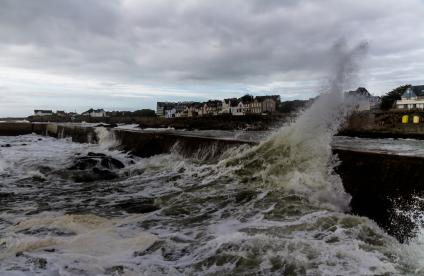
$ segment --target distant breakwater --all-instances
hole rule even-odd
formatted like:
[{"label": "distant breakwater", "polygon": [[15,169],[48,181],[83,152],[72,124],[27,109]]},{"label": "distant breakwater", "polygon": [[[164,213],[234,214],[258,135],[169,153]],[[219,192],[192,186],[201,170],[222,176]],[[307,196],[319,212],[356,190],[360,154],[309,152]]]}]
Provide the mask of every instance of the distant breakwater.
[{"label": "distant breakwater", "polygon": [[[424,173],[421,169],[424,165],[424,158],[408,156],[403,156],[356,151],[333,148],[333,152],[338,155],[341,162],[335,171],[341,176],[345,189],[352,197],[350,205],[354,214],[368,217],[374,220],[388,232],[402,241],[414,234],[415,225],[411,219],[404,216],[396,210],[410,208],[411,203],[416,207],[415,196],[423,194],[424,190],[422,183]],[[145,157],[173,152],[183,155],[188,158],[194,158],[207,162],[218,159],[228,149],[243,145],[254,146],[257,142],[233,139],[224,139],[187,134],[182,134],[125,130],[121,129],[111,129],[108,132],[117,143],[117,147],[138,156]],[[98,128],[69,124],[41,123],[0,123],[0,136],[9,135],[21,135],[34,133],[59,138],[71,137],[73,142],[84,143],[96,143],[105,138],[100,136]]]}]

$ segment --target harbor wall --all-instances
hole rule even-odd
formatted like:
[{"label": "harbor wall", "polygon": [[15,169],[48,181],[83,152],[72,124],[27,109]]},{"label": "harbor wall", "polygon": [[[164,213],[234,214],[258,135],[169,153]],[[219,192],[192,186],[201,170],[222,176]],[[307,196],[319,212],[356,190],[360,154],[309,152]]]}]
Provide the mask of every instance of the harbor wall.
[{"label": "harbor wall", "polygon": [[[117,141],[117,147],[122,150],[130,152],[136,156],[145,157],[149,157],[154,155],[167,153],[174,151],[187,157],[194,157],[206,160],[209,160],[217,157],[230,148],[246,144],[254,144],[253,142],[236,140],[215,138],[192,135],[184,135],[171,133],[145,132],[110,128],[109,131]],[[74,142],[83,143],[97,143],[100,139],[95,127],[90,127],[78,125],[47,123],[8,123],[6,124],[0,123],[0,136],[32,134],[31,133],[58,138],[65,138],[70,137]]]}]

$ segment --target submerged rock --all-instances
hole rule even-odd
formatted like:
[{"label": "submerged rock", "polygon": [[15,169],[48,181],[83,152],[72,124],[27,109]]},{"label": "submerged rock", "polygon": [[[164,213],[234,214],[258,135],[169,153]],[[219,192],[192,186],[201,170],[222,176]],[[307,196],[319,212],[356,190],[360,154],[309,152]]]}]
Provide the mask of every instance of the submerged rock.
[{"label": "submerged rock", "polygon": [[69,169],[70,170],[84,170],[92,168],[96,166],[99,162],[99,160],[93,158],[87,157],[80,157],[82,158],[78,158],[75,162]]},{"label": "submerged rock", "polygon": [[114,158],[110,157],[106,157],[101,160],[100,165],[106,168],[111,169],[121,169],[125,167],[125,165],[120,161]]},{"label": "submerged rock", "polygon": [[118,177],[117,173],[113,172],[113,170],[120,169],[124,168],[125,166],[122,162],[114,158],[102,153],[89,152],[86,156],[77,156],[73,164],[66,170],[61,172],[61,175],[67,178],[70,178],[78,182],[91,182],[99,180],[109,180],[114,179]]},{"label": "submerged rock", "polygon": [[125,167],[125,165],[120,161],[112,157],[111,157],[104,155],[106,154],[89,152],[86,156],[82,157],[78,157],[74,163],[69,169],[70,170],[86,170],[91,169],[95,167],[99,167],[99,165],[104,168],[109,169],[121,169]]},{"label": "submerged rock", "polygon": [[88,151],[87,156],[92,157],[106,157],[106,154],[100,153],[89,152]]},{"label": "submerged rock", "polygon": [[158,207],[160,206],[155,205],[154,200],[155,199],[147,198],[139,198],[137,199],[131,199],[118,202],[114,207],[119,208],[117,209],[122,209],[128,213],[147,213],[155,211],[161,208]]},{"label": "submerged rock", "polygon": [[109,180],[117,178],[118,176],[117,174],[109,170],[105,170],[97,168],[93,168],[92,170],[98,180]]}]

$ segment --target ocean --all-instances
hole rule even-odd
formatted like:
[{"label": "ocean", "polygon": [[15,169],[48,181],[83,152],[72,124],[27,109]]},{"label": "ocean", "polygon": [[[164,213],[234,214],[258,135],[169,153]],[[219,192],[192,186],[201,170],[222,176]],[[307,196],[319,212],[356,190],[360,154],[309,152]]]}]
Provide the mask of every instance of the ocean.
[{"label": "ocean", "polygon": [[[396,142],[387,140],[383,142],[333,137],[350,111],[343,103],[343,92],[351,69],[349,55],[341,58],[333,81],[309,109],[302,113],[295,122],[260,138],[261,142],[257,146],[232,148],[215,159],[182,156],[178,151],[142,158],[118,150],[118,143],[106,129],[98,129],[99,144],[77,144],[70,140],[28,135],[13,137],[0,137],[0,269],[0,275],[409,275],[424,274],[424,232],[419,228],[415,237],[402,244],[368,218],[351,215],[349,205],[350,195],[345,192],[341,178],[333,171],[339,161],[332,152],[331,145],[350,148],[363,146],[367,151],[397,150],[407,154],[422,146],[419,142],[407,140],[401,148]],[[419,227],[421,223],[420,212],[412,208],[409,212]]]}]

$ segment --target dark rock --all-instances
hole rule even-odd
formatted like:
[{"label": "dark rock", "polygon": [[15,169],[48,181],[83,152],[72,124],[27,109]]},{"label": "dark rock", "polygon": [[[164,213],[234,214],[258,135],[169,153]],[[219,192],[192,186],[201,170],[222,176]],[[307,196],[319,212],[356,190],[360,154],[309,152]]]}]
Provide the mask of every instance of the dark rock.
[{"label": "dark rock", "polygon": [[14,195],[14,193],[0,192],[0,200],[5,199],[9,199],[13,197]]},{"label": "dark rock", "polygon": [[32,258],[31,261],[36,268],[41,269],[46,269],[47,265],[47,260],[43,258]]},{"label": "dark rock", "polygon": [[151,254],[156,251],[161,249],[164,245],[164,241],[155,241],[151,246],[142,251],[135,251],[133,254],[134,257],[143,256],[149,254]]},{"label": "dark rock", "polygon": [[77,159],[75,163],[68,169],[71,170],[84,170],[95,167],[99,162],[99,161],[93,158],[88,158],[82,157],[78,159]]},{"label": "dark rock", "polygon": [[71,236],[76,235],[76,233],[71,231],[62,230],[55,228],[39,227],[41,228],[31,229],[33,228],[21,230],[16,233],[21,233],[26,235],[37,236]]},{"label": "dark rock", "polygon": [[32,181],[37,182],[42,182],[46,181],[46,178],[43,176],[34,176],[30,179],[32,179]]},{"label": "dark rock", "polygon": [[117,174],[108,170],[105,170],[97,168],[93,168],[92,171],[94,173],[97,180],[109,180],[117,178],[118,176]]},{"label": "dark rock", "polygon": [[37,169],[43,174],[47,174],[51,172],[52,172],[53,169],[49,167],[45,166],[41,166]]},{"label": "dark rock", "polygon": [[125,165],[120,161],[116,159],[111,157],[106,157],[108,158],[102,158],[101,163],[100,161],[101,166],[102,166],[109,169],[121,169],[125,167]]},{"label": "dark rock", "polygon": [[125,210],[128,213],[147,213],[155,211],[159,209],[159,207],[154,203],[154,199],[148,198],[143,198],[139,199],[131,199],[123,201],[117,203],[114,207]]},{"label": "dark rock", "polygon": [[105,269],[105,274],[108,275],[120,275],[124,273],[124,267],[121,265],[117,265],[119,266],[115,266],[108,268]]},{"label": "dark rock", "polygon": [[89,157],[106,157],[106,154],[100,153],[88,152],[87,155]]},{"label": "dark rock", "polygon": [[42,138],[38,138],[38,141],[42,141],[43,139]]},{"label": "dark rock", "polygon": [[250,201],[256,197],[257,195],[255,191],[251,191],[247,190],[246,191],[242,191],[237,194],[236,194],[235,198],[237,203],[245,203]]},{"label": "dark rock", "polygon": [[1,145],[1,147],[11,147],[11,145],[9,144],[4,144],[6,145]]}]

